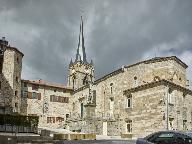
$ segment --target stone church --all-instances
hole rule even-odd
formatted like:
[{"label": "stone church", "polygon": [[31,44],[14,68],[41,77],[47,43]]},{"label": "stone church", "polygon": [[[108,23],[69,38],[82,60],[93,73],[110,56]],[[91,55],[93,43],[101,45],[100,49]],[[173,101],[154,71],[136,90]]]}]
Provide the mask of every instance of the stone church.
[{"label": "stone church", "polygon": [[135,138],[149,134],[149,133],[161,130],[192,130],[192,92],[189,88],[188,81],[186,74],[187,65],[175,56],[165,57],[157,57],[143,61],[130,65],[126,65],[98,79],[94,78],[94,65],[92,60],[87,61],[83,30],[83,22],[81,18],[79,41],[75,59],[70,61],[68,71],[68,80],[67,85],[56,84],[42,80],[25,80],[21,79],[22,61],[23,53],[16,48],[6,45],[7,47],[4,56],[2,71],[1,75],[0,108],[0,113],[17,113],[23,115],[39,116],[39,128],[62,128],[77,132],[88,133],[96,133],[97,135],[120,136],[131,138]]}]

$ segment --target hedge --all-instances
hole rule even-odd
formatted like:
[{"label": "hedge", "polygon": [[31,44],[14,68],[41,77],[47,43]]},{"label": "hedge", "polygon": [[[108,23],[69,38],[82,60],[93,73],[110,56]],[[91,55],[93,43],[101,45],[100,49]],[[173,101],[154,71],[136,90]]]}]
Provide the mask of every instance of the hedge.
[{"label": "hedge", "polygon": [[11,124],[9,125],[22,126],[36,127],[38,126],[39,118],[38,116],[32,116],[16,115],[0,114],[0,125]]}]

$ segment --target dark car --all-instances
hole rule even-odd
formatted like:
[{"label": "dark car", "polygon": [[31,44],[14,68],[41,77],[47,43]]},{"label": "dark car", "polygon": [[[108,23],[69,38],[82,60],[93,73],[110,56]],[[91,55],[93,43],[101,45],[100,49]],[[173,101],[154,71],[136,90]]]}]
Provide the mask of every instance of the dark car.
[{"label": "dark car", "polygon": [[136,142],[136,144],[192,144],[192,134],[191,132],[187,132],[171,131],[159,131],[161,132],[157,132],[149,135],[144,138],[138,138]]}]

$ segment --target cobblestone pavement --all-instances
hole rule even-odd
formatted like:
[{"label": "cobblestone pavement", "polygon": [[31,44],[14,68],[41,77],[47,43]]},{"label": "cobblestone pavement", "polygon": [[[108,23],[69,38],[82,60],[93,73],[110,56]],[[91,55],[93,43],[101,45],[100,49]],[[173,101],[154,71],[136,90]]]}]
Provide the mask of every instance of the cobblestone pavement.
[{"label": "cobblestone pavement", "polygon": [[79,141],[61,141],[55,143],[57,144],[136,144],[136,142],[135,141],[127,140],[83,140]]}]

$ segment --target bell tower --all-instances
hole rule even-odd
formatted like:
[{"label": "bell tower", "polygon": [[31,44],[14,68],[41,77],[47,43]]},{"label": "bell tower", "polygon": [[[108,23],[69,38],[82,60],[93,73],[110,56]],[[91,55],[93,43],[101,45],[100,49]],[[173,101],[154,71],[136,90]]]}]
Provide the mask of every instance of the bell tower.
[{"label": "bell tower", "polygon": [[77,51],[75,61],[74,59],[74,63],[72,59],[71,60],[69,65],[68,76],[68,86],[74,89],[77,89],[83,86],[88,84],[89,83],[94,81],[94,70],[93,63],[92,59],[91,62],[88,62],[86,56],[84,41],[83,26],[83,20],[81,15],[80,31],[79,35],[79,39]]}]

